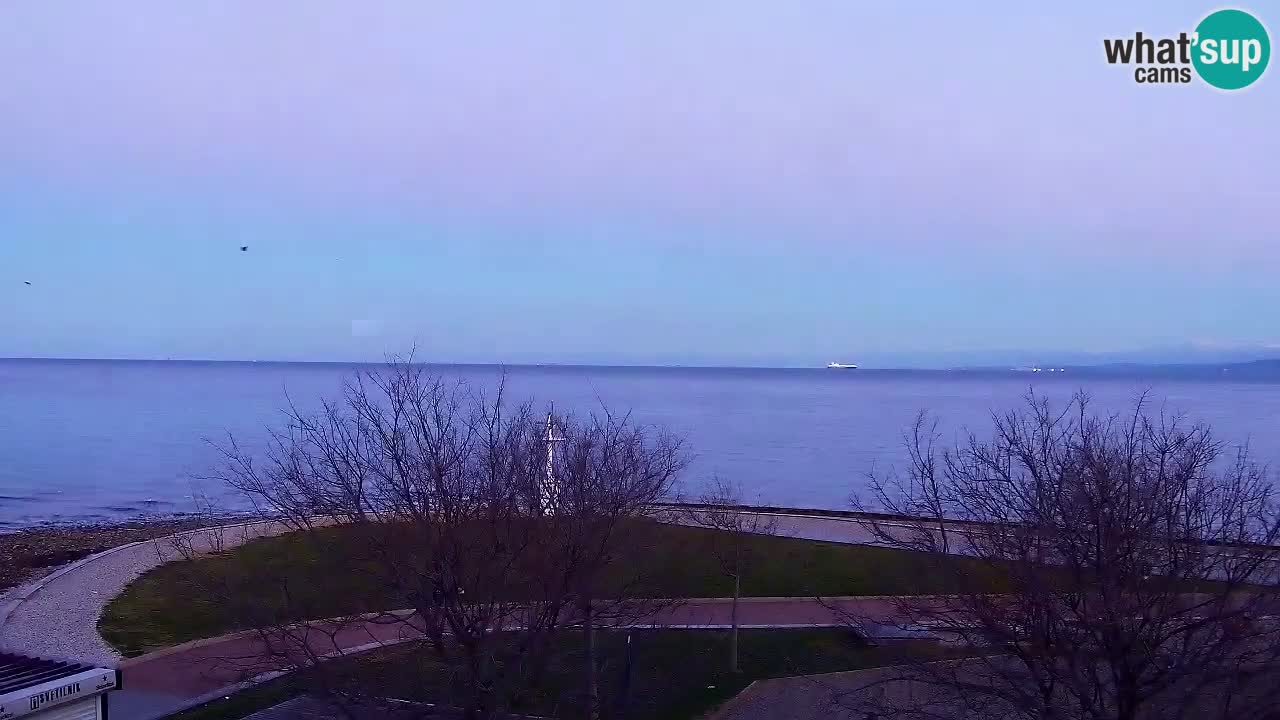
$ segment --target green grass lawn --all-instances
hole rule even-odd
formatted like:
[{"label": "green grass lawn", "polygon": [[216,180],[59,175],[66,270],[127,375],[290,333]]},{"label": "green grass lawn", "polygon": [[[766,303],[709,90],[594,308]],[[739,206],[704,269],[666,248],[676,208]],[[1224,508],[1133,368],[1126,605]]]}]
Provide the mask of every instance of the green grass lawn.
[{"label": "green grass lawn", "polygon": [[[226,598],[260,609],[260,616],[274,620],[319,618],[410,606],[407,600],[375,577],[374,564],[357,554],[360,543],[351,542],[352,528],[343,526],[256,540],[226,553],[163,565],[142,576],[109,604],[98,625],[103,637],[127,656],[240,629],[245,622],[245,613],[230,611]],[[906,551],[757,535],[749,540],[752,563],[742,581],[743,596],[815,596],[946,593],[955,589],[947,583],[956,573],[938,573],[935,558]],[[732,581],[723,574],[710,549],[717,538],[715,530],[640,522],[628,533],[646,549],[638,558],[640,586],[650,597],[722,597],[732,595]],[[945,562],[974,564],[973,573],[984,572],[975,560],[948,557]]]},{"label": "green grass lawn", "polygon": [[[875,647],[865,645],[849,631],[836,629],[806,630],[753,630],[741,632],[740,674],[727,673],[727,633],[720,631],[658,630],[632,631],[632,663],[628,718],[695,718],[736,694],[753,681],[762,678],[869,668],[901,661],[904,652],[943,655],[937,647],[922,645]],[[335,673],[368,693],[406,700],[449,704],[447,670],[419,649],[404,647],[385,650]],[[581,635],[565,633],[545,685],[514,710],[557,717],[580,716]],[[310,687],[307,677],[286,678],[179,715],[176,720],[232,720],[281,701]],[[620,717],[627,632],[601,633],[599,683],[605,717]]]}]

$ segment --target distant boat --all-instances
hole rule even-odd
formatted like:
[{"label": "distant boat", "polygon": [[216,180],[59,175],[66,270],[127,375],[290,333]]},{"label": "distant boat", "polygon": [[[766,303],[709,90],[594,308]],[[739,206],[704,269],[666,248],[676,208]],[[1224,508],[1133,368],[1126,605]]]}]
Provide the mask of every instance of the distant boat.
[{"label": "distant boat", "polygon": [[827,365],[827,369],[857,369],[859,365],[853,364],[845,364],[836,362],[832,362]]}]

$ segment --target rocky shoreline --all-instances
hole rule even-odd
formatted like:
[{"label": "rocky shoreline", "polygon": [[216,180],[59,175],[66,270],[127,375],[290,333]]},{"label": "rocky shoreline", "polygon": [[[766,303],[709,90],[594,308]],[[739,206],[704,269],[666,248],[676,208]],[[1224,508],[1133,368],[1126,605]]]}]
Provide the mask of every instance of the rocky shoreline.
[{"label": "rocky shoreline", "polygon": [[190,516],[130,520],[118,522],[88,524],[39,526],[0,533],[0,594],[14,587],[52,572],[61,566],[95,553],[128,543],[158,538],[174,533],[229,522],[244,521],[244,516],[213,517],[205,516]]}]

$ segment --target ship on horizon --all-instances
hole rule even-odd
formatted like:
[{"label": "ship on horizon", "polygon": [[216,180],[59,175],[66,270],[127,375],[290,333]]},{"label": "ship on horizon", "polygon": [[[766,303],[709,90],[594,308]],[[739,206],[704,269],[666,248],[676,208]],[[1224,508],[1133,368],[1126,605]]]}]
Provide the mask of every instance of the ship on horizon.
[{"label": "ship on horizon", "polygon": [[829,362],[826,367],[828,369],[857,369],[859,365],[853,364],[847,364],[836,362]]}]

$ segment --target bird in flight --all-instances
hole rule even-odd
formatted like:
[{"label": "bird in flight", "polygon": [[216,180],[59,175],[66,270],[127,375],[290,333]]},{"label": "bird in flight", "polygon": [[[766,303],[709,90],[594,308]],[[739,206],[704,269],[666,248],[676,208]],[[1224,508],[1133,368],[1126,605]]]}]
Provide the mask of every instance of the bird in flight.
[{"label": "bird in flight", "polygon": [[24,283],[24,285],[30,286],[33,284],[29,281],[23,281]]},{"label": "bird in flight", "polygon": [[247,252],[248,248],[247,244],[243,246],[240,246],[240,251],[243,252]]}]

